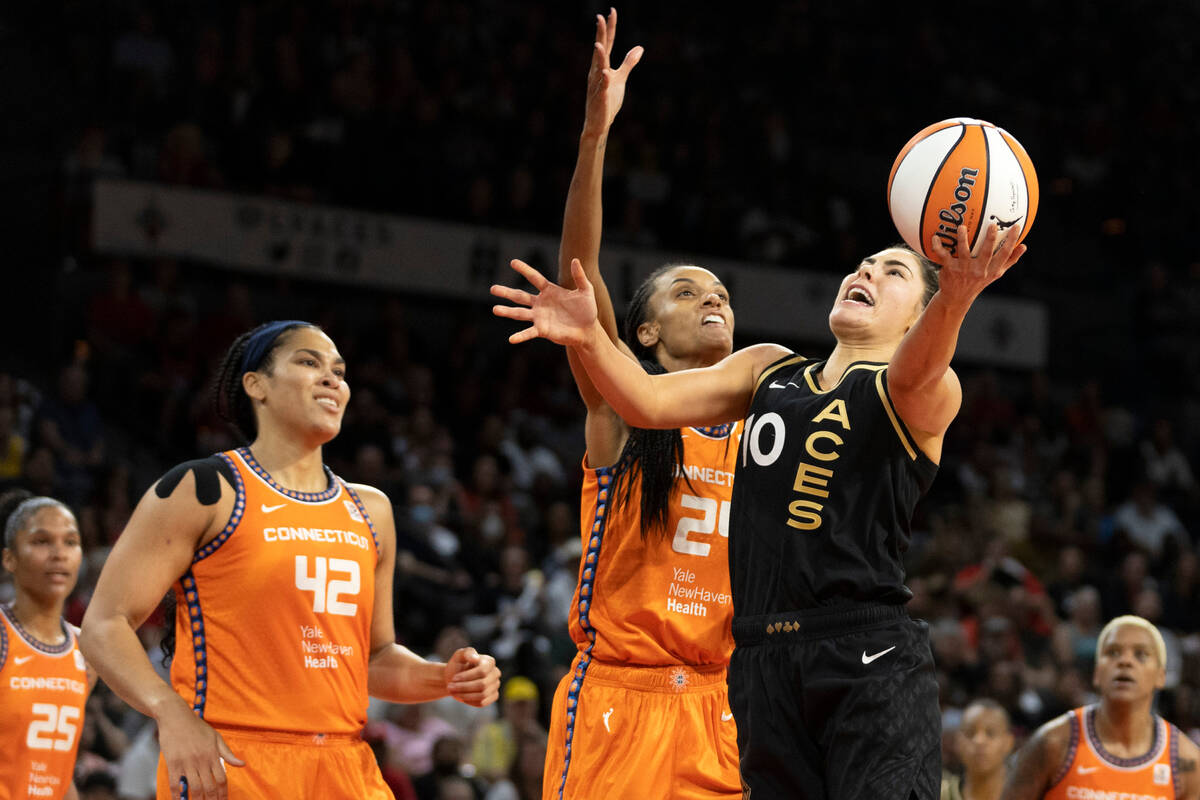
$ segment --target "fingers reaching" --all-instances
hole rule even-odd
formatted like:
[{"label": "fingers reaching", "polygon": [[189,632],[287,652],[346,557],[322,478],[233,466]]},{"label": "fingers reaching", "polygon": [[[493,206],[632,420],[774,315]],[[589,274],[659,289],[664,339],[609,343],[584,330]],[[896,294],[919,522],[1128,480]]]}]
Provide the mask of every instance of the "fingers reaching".
[{"label": "fingers reaching", "polygon": [[644,48],[640,45],[631,49],[626,55],[618,69],[626,77],[633,68],[640,60],[644,52]]}]

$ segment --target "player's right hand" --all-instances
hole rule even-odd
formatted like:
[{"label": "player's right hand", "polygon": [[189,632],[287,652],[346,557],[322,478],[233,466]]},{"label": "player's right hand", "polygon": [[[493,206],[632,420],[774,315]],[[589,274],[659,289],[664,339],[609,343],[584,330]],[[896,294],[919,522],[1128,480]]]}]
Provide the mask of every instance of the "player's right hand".
[{"label": "player's right hand", "polygon": [[634,47],[627,53],[620,66],[614,70],[611,66],[611,57],[615,37],[617,17],[615,8],[611,8],[608,18],[598,14],[593,54],[588,77],[588,90],[585,114],[585,135],[589,133],[601,135],[606,134],[622,105],[628,76],[643,55],[644,49],[640,46]]},{"label": "player's right hand", "polygon": [[512,302],[515,306],[494,305],[493,310],[494,315],[531,323],[530,327],[509,336],[510,343],[516,344],[540,337],[568,347],[578,347],[587,344],[596,333],[597,308],[593,289],[578,258],[572,260],[572,273],[577,289],[568,290],[551,281],[530,265],[518,259],[510,261],[512,268],[524,276],[537,291],[535,295],[520,289],[494,284],[490,290],[493,295]]},{"label": "player's right hand", "polygon": [[165,761],[172,800],[181,800],[183,781],[187,783],[189,800],[228,800],[226,765],[244,766],[244,762],[233,753],[218,732],[200,718],[183,702],[158,719],[159,744]]}]

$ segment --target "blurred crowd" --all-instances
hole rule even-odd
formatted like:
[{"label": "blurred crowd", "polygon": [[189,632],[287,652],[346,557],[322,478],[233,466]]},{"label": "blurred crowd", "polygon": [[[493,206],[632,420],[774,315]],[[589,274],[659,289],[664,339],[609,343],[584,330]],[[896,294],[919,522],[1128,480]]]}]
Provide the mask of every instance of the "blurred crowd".
[{"label": "blurred crowd", "polygon": [[[61,248],[56,303],[37,342],[48,361],[0,360],[0,489],[18,485],[65,500],[78,512],[86,563],[68,614],[78,624],[103,561],[141,494],[173,463],[240,444],[213,414],[207,390],[215,362],[236,335],[269,318],[306,318],[324,326],[346,358],[353,399],[326,460],[340,476],[382,488],[394,503],[399,537],[394,614],[400,639],[419,653],[444,657],[466,642],[495,655],[506,677],[499,706],[480,711],[449,701],[413,706],[373,706],[367,734],[399,799],[484,800],[538,797],[550,697],[575,652],[565,627],[580,555],[578,508],[584,413],[560,350],[540,342],[513,348],[485,306],[230,273],[183,261],[104,258],[88,251],[89,185],[97,176],[123,176],[554,233],[558,228],[582,112],[592,8],[582,5],[340,0],[302,4],[252,0],[184,6],[68,2],[57,20],[76,97],[75,125],[60,147]],[[1108,617],[1134,612],[1159,624],[1168,644],[1167,684],[1158,708],[1191,736],[1200,738],[1200,498],[1194,471],[1200,457],[1200,260],[1185,240],[1187,204],[1147,200],[1184,191],[1195,179],[1169,157],[1190,135],[1200,96],[1188,82],[1158,80],[1180,56],[1173,31],[1194,28],[1200,11],[1181,3],[1125,29],[1145,58],[1103,64],[1084,56],[1100,10],[1087,3],[1033,3],[1043,23],[1020,31],[1026,51],[999,80],[968,81],[957,73],[937,8],[904,7],[913,38],[883,72],[862,51],[897,51],[886,16],[860,15],[855,29],[842,24],[858,4],[782,3],[730,22],[660,9],[628,9],[617,46],[647,46],[608,152],[606,240],[817,268],[840,268],[894,235],[877,209],[892,153],[931,117],[914,93],[942,92],[945,107],[1004,122],[1035,156],[1045,196],[1029,260],[1004,286],[1052,305],[1051,363],[1044,373],[961,366],[965,404],[947,439],[938,479],[918,510],[909,558],[912,614],[930,622],[948,743],[970,701],[988,696],[1009,712],[1019,738],[1056,714],[1089,701],[1097,632]],[[101,686],[90,702],[77,774],[84,799],[153,797],[155,728]],[[1016,12],[997,16],[979,35],[995,44],[1016,37]],[[162,615],[141,631],[147,650],[157,651]],[[1106,296],[1080,290],[1092,280],[1112,284]],[[1038,78],[1054,50],[1055,80]],[[733,52],[728,37],[756,45]]]}]

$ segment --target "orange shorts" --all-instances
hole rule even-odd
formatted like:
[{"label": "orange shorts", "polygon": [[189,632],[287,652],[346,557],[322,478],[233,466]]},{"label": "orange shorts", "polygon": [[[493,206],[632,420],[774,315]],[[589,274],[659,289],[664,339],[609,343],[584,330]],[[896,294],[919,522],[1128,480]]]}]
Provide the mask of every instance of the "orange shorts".
[{"label": "orange shorts", "polygon": [[554,698],[543,784],[543,800],[615,800],[622,797],[643,800],[694,800],[700,798],[725,798],[739,800],[742,796],[735,725],[729,708],[725,667],[626,667],[592,661],[581,669],[582,656],[577,656],[570,672],[559,685]]},{"label": "orange shorts", "polygon": [[[290,800],[309,798],[324,800],[394,800],[393,794],[384,782],[370,746],[355,735],[309,735],[270,731],[235,731],[221,728],[220,733],[235,755],[246,763],[244,767],[227,766],[228,798],[232,800]],[[160,754],[157,778],[157,800],[170,800],[165,761]]]}]

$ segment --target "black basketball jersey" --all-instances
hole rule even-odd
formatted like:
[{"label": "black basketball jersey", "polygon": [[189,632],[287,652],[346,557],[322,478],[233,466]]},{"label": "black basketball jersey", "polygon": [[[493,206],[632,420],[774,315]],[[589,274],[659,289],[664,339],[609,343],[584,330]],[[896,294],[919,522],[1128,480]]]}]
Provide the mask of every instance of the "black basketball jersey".
[{"label": "black basketball jersey", "polygon": [[744,427],[730,509],[730,570],[736,618],[851,603],[904,603],[913,596],[904,584],[902,556],[909,545],[911,517],[916,503],[932,482],[938,466],[920,451],[892,405],[886,386],[886,363],[853,362],[836,385],[823,392],[817,382],[825,362],[790,355],[766,368],[758,382]]}]

